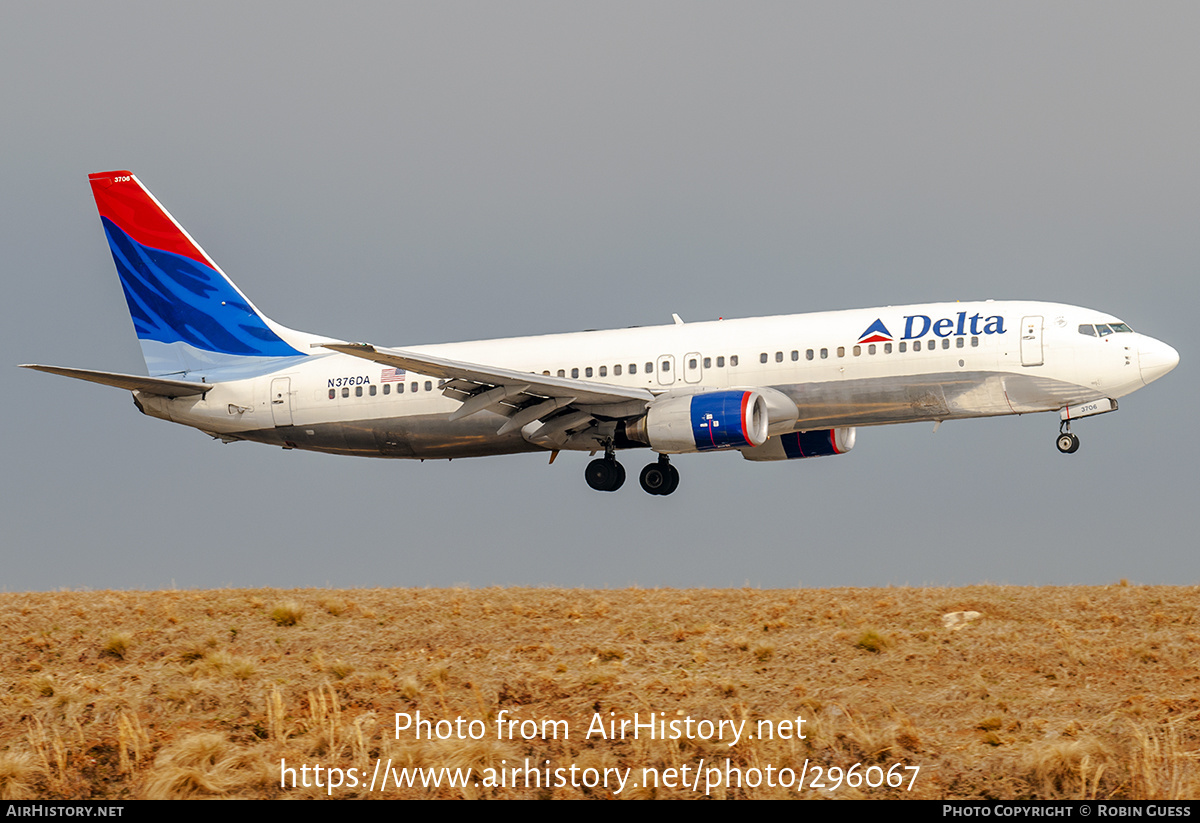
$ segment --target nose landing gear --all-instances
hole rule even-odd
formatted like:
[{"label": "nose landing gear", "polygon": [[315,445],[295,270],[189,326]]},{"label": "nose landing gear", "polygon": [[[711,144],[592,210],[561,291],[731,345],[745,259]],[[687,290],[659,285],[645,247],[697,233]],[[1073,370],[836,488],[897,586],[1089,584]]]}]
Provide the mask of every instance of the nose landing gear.
[{"label": "nose landing gear", "polygon": [[1060,431],[1056,443],[1058,449],[1061,453],[1068,454],[1073,454],[1079,449],[1080,439],[1070,431],[1070,420],[1064,420],[1060,425]]}]

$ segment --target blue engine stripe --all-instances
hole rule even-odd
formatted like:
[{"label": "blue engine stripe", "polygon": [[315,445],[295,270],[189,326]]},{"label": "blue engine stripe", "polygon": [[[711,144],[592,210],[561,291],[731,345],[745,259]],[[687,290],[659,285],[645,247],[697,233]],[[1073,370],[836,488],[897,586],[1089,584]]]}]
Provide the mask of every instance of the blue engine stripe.
[{"label": "blue engine stripe", "polygon": [[698,451],[706,451],[728,448],[737,448],[752,445],[746,438],[742,416],[748,392],[740,391],[701,393],[692,397],[690,414],[695,445]]}]

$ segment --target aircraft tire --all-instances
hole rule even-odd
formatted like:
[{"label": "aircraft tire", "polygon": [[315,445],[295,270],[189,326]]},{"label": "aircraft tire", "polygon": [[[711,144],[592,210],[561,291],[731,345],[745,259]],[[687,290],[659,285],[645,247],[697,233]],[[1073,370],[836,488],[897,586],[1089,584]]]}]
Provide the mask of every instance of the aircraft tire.
[{"label": "aircraft tire", "polygon": [[614,460],[600,458],[590,462],[585,471],[585,479],[590,488],[599,491],[611,492],[621,488],[626,478],[626,473],[623,466]]},{"label": "aircraft tire", "polygon": [[1080,443],[1079,438],[1072,433],[1063,433],[1058,436],[1056,444],[1058,449],[1061,453],[1068,454],[1074,453],[1078,450]]},{"label": "aircraft tire", "polygon": [[616,491],[622,487],[626,479],[626,471],[623,465],[614,460],[613,465],[616,470],[614,479],[608,491]]},{"label": "aircraft tire", "polygon": [[668,476],[667,483],[659,493],[664,496],[672,494],[678,487],[680,480],[680,476],[678,470],[671,464],[666,466]]},{"label": "aircraft tire", "polygon": [[589,463],[585,471],[585,479],[589,487],[597,491],[609,491],[614,474],[608,461],[601,459],[596,459]]},{"label": "aircraft tire", "polygon": [[665,470],[657,461],[644,467],[640,474],[639,481],[644,491],[653,495],[664,494],[669,481],[669,471]]}]

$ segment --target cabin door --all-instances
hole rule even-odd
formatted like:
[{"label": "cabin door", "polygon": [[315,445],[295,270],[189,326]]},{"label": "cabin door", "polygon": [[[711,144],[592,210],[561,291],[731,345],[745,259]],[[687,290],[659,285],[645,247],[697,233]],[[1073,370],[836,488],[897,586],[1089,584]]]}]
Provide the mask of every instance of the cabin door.
[{"label": "cabin door", "polygon": [[271,387],[271,403],[273,420],[276,427],[293,425],[291,403],[290,378],[286,377],[272,379]]},{"label": "cabin door", "polygon": [[1021,336],[1021,358],[1023,366],[1040,366],[1044,363],[1042,338],[1043,316],[1029,316],[1022,319]]},{"label": "cabin door", "polygon": [[657,358],[656,366],[657,372],[657,382],[661,385],[667,386],[675,384],[675,359],[673,355],[662,355]]}]

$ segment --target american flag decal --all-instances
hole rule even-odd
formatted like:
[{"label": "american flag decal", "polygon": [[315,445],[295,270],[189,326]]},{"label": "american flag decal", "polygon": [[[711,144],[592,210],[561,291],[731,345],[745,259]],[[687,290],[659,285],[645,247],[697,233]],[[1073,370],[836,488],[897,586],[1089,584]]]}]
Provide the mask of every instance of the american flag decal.
[{"label": "american flag decal", "polygon": [[405,380],[406,376],[405,370],[393,368],[382,369],[380,381],[384,383],[391,382],[400,382]]}]

